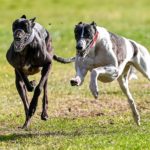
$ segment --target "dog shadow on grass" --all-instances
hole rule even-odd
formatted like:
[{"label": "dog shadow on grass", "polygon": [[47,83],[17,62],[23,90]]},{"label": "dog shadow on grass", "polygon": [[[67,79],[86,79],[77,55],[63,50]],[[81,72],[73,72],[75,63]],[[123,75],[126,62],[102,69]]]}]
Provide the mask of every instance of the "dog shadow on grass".
[{"label": "dog shadow on grass", "polygon": [[[15,141],[21,138],[29,138],[44,137],[60,137],[62,136],[67,137],[71,137],[80,136],[82,134],[83,136],[83,133],[79,131],[73,131],[71,132],[67,131],[69,132],[65,131],[54,131],[50,132],[38,132],[32,133],[34,132],[30,133],[25,132],[23,133],[17,133],[5,134],[1,134],[0,137],[0,142]],[[99,134],[98,132],[97,134]]]},{"label": "dog shadow on grass", "polygon": [[113,129],[115,130],[107,130],[107,127],[104,127],[104,126],[94,130],[94,127],[93,130],[85,131],[86,126],[85,128],[78,128],[72,131],[44,131],[46,132],[42,131],[20,131],[22,132],[17,131],[5,133],[0,133],[0,142],[15,141],[22,138],[25,139],[23,138],[28,138],[45,137],[74,137],[85,136],[83,135],[87,136],[98,135],[103,135],[112,134],[117,132],[117,130]]},{"label": "dog shadow on grass", "polygon": [[70,132],[66,132],[56,131],[54,132],[38,132],[32,133],[34,132],[30,133],[26,132],[20,133],[12,133],[8,134],[4,133],[6,134],[1,134],[0,137],[0,142],[10,141],[14,141],[21,138],[32,138],[45,136],[46,137],[51,136],[55,137],[56,136],[75,136],[78,134],[76,133],[77,134]]}]

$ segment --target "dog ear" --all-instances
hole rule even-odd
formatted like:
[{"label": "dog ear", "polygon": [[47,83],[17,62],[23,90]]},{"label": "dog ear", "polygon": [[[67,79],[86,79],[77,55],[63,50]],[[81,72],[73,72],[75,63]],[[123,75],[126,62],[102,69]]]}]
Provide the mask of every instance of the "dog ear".
[{"label": "dog ear", "polygon": [[35,21],[36,17],[33,18],[29,20],[32,22],[33,23]]},{"label": "dog ear", "polygon": [[30,21],[33,29],[33,26],[34,28],[35,22],[36,17],[32,18],[28,21]]},{"label": "dog ear", "polygon": [[26,15],[23,15],[20,17],[26,19]]},{"label": "dog ear", "polygon": [[82,24],[81,20],[78,24]]},{"label": "dog ear", "polygon": [[93,21],[91,24],[91,25],[96,26],[98,25]]},{"label": "dog ear", "polygon": [[79,27],[77,26],[79,25],[75,25],[75,28]]}]

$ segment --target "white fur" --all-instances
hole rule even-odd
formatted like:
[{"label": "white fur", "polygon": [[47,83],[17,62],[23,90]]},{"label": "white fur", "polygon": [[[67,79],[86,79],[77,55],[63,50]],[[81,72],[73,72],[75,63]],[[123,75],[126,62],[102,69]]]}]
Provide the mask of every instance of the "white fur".
[{"label": "white fur", "polygon": [[[76,76],[70,81],[74,81],[77,82],[77,86],[82,84],[87,73],[89,70],[91,73],[90,80],[90,84],[89,86],[92,93],[95,98],[99,97],[98,96],[98,87],[97,80],[99,80],[103,82],[110,82],[114,80],[118,80],[120,87],[127,97],[132,111],[133,112],[133,116],[137,124],[140,125],[140,116],[137,109],[134,101],[128,87],[128,83],[129,71],[131,68],[131,64],[132,64],[146,77],[150,80],[150,55],[146,48],[139,44],[134,41],[133,41],[138,48],[138,52],[136,56],[134,58],[133,56],[134,52],[133,47],[129,39],[124,38],[125,40],[126,50],[127,54],[126,57],[120,65],[118,63],[117,57],[113,50],[112,49],[112,43],[110,39],[110,35],[106,29],[101,27],[97,27],[97,31],[99,32],[98,38],[93,48],[89,49],[89,53],[83,58],[77,55],[76,58],[75,64],[76,72]],[[99,47],[99,48],[96,53],[96,56],[95,53],[95,47]]]}]

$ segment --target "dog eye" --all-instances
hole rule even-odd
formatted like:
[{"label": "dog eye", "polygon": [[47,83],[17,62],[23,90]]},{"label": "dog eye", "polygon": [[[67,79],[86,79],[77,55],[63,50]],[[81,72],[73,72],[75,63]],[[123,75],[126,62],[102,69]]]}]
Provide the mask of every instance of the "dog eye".
[{"label": "dog eye", "polygon": [[27,27],[26,23],[22,23],[21,26],[22,29],[26,32],[27,32]]},{"label": "dog eye", "polygon": [[75,32],[75,38],[78,38],[79,36],[79,34]]},{"label": "dog eye", "polygon": [[91,36],[90,32],[85,32],[84,36],[87,38],[91,38]]}]

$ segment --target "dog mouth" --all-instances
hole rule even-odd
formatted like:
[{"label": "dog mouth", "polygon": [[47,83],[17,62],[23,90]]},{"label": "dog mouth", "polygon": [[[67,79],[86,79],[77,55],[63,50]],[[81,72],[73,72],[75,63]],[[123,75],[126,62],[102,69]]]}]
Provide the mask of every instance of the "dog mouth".
[{"label": "dog mouth", "polygon": [[25,46],[24,47],[24,42],[18,41],[14,41],[14,45],[15,51],[22,51],[23,50]]},{"label": "dog mouth", "polygon": [[21,38],[17,37],[15,37],[14,40],[19,42],[20,40],[21,42]]},{"label": "dog mouth", "polygon": [[16,31],[15,30],[13,34],[14,36],[14,49],[16,52],[20,52],[21,51],[25,48],[26,42],[29,37],[29,34],[25,33],[24,30],[18,29]]},{"label": "dog mouth", "polygon": [[21,51],[25,48],[27,41],[29,37],[29,35],[27,35],[21,38],[19,37],[14,37],[14,47],[16,52],[20,52]]},{"label": "dog mouth", "polygon": [[89,41],[83,40],[79,42],[76,47],[77,51],[77,55],[84,58],[85,56],[86,58],[86,56],[89,52],[90,46],[92,42],[92,40],[87,40]]},{"label": "dog mouth", "polygon": [[14,38],[14,45],[15,51],[20,52],[18,51],[22,51],[25,47],[25,42],[26,44],[25,40],[26,42],[25,38],[15,37]]},{"label": "dog mouth", "polygon": [[90,45],[86,45],[86,48],[81,50],[77,50],[77,55],[83,58],[87,56],[85,55],[88,55],[89,51],[89,47],[88,46]]},{"label": "dog mouth", "polygon": [[86,50],[83,50],[77,53],[79,55],[77,56],[84,57],[85,57],[86,53]]}]

